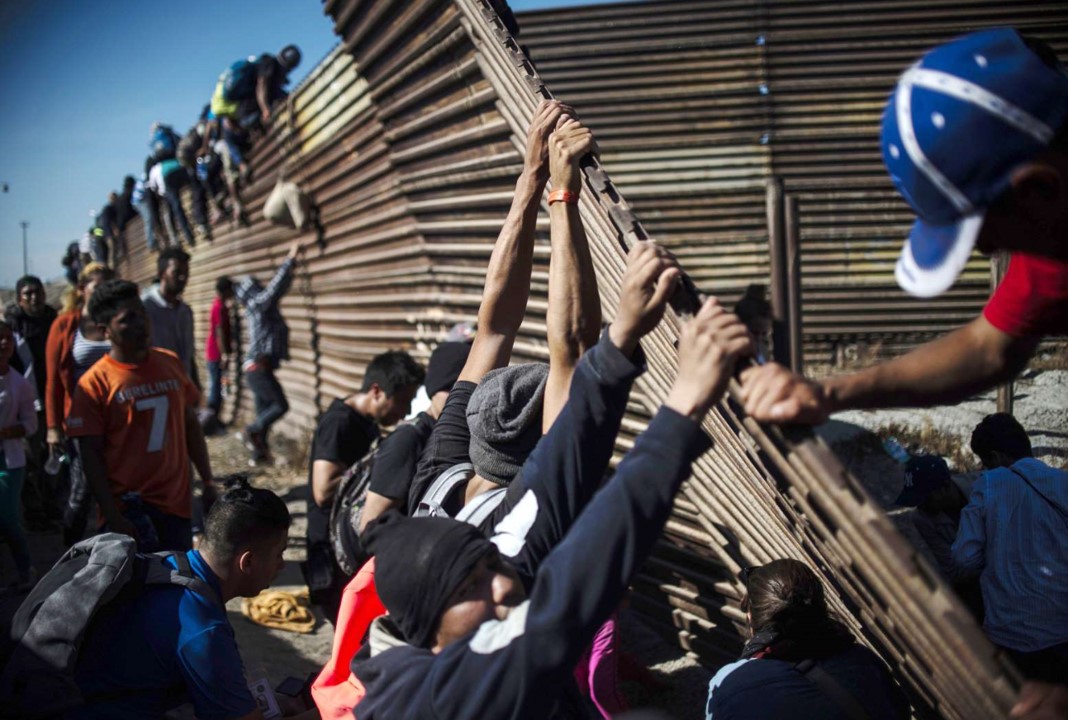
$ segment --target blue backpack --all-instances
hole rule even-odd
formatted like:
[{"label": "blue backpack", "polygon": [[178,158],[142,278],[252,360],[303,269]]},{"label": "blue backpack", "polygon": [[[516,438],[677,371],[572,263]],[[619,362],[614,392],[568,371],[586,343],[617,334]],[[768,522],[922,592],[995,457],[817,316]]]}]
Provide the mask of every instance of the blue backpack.
[{"label": "blue backpack", "polygon": [[224,99],[228,101],[237,101],[252,97],[255,91],[256,69],[254,56],[249,58],[236,61],[221,75],[219,81],[222,85]]},{"label": "blue backpack", "polygon": [[152,134],[149,145],[152,151],[154,158],[158,161],[174,158],[176,152],[179,139],[174,131],[169,126],[160,124],[156,127]]}]

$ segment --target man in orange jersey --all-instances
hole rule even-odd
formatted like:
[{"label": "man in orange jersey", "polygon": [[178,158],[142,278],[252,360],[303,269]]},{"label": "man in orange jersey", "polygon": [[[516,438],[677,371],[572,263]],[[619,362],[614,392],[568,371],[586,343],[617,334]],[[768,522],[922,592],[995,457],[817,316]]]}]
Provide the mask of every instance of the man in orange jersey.
[{"label": "man in orange jersey", "polygon": [[194,411],[199,394],[175,354],[149,345],[150,323],[135,283],[112,279],[96,288],[87,310],[112,344],[110,352],[80,378],[67,422],[70,436],[77,440],[89,483],[100,506],[107,530],[137,537],[143,551],[191,549],[191,496],[188,466],[190,459],[204,482],[206,501],[214,500],[215,490],[206,445]]}]

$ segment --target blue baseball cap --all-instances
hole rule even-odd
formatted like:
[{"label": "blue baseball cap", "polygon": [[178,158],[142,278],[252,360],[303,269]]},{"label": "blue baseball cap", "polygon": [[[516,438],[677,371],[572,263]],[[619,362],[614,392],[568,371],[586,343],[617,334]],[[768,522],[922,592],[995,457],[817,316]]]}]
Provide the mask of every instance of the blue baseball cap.
[{"label": "blue baseball cap", "polygon": [[1068,120],[1068,75],[1062,66],[1048,66],[1012,28],[998,28],[968,34],[934,49],[902,74],[883,114],[881,144],[883,158],[893,183],[918,216],[895,268],[898,284],[915,297],[933,297],[951,287],[970,256],[981,229],[986,208],[1010,187],[1012,171],[1044,150]]},{"label": "blue baseball cap", "polygon": [[942,457],[934,455],[912,457],[905,466],[904,477],[904,487],[894,504],[909,507],[918,507],[935,491],[952,481],[948,465]]}]

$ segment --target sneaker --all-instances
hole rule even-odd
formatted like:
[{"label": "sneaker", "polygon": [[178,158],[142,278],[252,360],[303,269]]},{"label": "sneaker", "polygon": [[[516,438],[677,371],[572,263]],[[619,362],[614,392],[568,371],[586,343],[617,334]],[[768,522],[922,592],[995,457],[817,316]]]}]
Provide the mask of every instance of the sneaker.
[{"label": "sneaker", "polygon": [[250,453],[255,453],[259,448],[254,438],[254,434],[247,425],[243,430],[236,432],[235,435]]}]

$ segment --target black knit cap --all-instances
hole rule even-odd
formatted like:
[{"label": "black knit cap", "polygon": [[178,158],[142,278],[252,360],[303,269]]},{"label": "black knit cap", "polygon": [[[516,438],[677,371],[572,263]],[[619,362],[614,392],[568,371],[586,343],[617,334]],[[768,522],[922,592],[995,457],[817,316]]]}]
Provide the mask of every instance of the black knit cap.
[{"label": "black knit cap", "polygon": [[450,390],[455,383],[465,365],[471,349],[471,342],[443,342],[432,352],[427,368],[425,387],[428,397],[432,397],[438,392],[444,390]]},{"label": "black knit cap", "polygon": [[445,517],[409,518],[391,509],[369,524],[360,538],[368,553],[375,557],[375,584],[380,598],[408,642],[418,647],[430,647],[449,597],[483,557],[494,551],[494,547],[475,526]]}]

